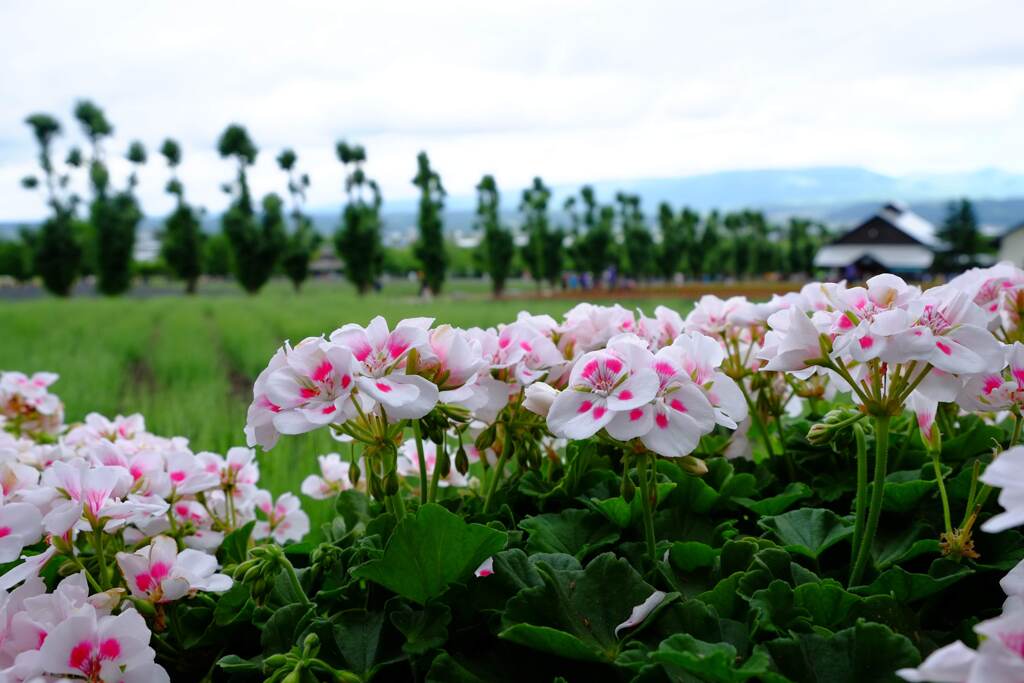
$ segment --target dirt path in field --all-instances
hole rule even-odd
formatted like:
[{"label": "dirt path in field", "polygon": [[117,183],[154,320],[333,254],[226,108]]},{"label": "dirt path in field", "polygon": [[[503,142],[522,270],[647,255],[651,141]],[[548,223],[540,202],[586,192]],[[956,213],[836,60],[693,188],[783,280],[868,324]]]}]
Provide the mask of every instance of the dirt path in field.
[{"label": "dirt path in field", "polygon": [[247,405],[251,401],[254,378],[250,378],[242,369],[235,358],[229,352],[225,344],[224,337],[217,322],[212,310],[206,308],[203,312],[203,317],[206,322],[215,347],[217,357],[223,367],[230,390],[230,395]]}]

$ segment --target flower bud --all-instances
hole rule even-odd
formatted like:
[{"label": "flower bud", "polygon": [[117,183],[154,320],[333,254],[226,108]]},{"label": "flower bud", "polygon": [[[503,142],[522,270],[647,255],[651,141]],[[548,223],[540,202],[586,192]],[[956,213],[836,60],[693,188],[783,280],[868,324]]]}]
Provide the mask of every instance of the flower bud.
[{"label": "flower bud", "polygon": [[831,443],[847,425],[842,424],[850,419],[852,415],[849,411],[841,409],[835,409],[826,413],[820,422],[813,425],[809,430],[806,438],[809,443],[813,445],[825,445]]},{"label": "flower bud", "polygon": [[491,447],[495,441],[496,433],[495,426],[493,425],[479,433],[475,441],[475,445],[480,451],[484,451]]},{"label": "flower bud", "polygon": [[399,483],[397,471],[393,470],[387,474],[385,479],[383,489],[386,496],[393,496],[397,494],[399,489]]},{"label": "flower bud", "polygon": [[348,478],[353,487],[358,488],[359,483],[361,476],[361,471],[357,462],[358,461],[352,461],[348,471]]},{"label": "flower bud", "polygon": [[462,444],[460,444],[456,452],[455,459],[455,466],[460,475],[464,475],[469,471],[469,463],[468,456]]},{"label": "flower bud", "polygon": [[446,455],[448,454],[440,453],[437,460],[435,466],[439,468],[439,476],[446,479],[449,475],[451,470],[451,458]]},{"label": "flower bud", "polygon": [[543,417],[547,417],[554,399],[559,395],[559,391],[544,382],[536,382],[526,387],[523,403],[523,407],[528,410]]},{"label": "flower bud", "polygon": [[678,459],[677,462],[680,467],[685,471],[690,474],[698,476],[702,476],[708,472],[708,468],[705,462],[701,459],[689,455]]}]

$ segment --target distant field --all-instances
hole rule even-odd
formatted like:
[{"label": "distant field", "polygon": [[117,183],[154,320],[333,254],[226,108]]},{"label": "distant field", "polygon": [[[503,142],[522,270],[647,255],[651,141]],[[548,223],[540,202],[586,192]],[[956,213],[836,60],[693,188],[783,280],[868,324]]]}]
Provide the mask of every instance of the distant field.
[{"label": "distant field", "polygon": [[[455,283],[456,292],[427,303],[419,299],[412,283],[392,283],[381,293],[360,298],[346,283],[317,281],[297,296],[284,282],[275,282],[253,298],[224,283],[211,287],[197,297],[157,296],[110,299],[87,297],[59,300],[48,298],[0,302],[0,368],[26,371],[53,370],[62,376],[54,389],[64,400],[69,421],[80,420],[90,410],[110,415],[142,412],[150,430],[158,434],[188,436],[194,449],[221,451],[244,442],[243,428],[253,380],[284,339],[298,340],[332,330],[350,321],[364,324],[379,313],[392,322],[405,317],[428,316],[460,326],[488,326],[513,319],[520,309],[559,316],[576,302],[566,298],[492,301],[483,282]],[[324,431],[282,440],[275,449],[261,457],[263,484],[274,492],[297,491],[302,478],[316,469],[315,455],[333,451],[337,445]],[[636,292],[621,303],[651,312],[660,303],[685,311],[687,301],[661,289],[649,299]],[[325,518],[330,503],[303,500],[315,523]]]}]

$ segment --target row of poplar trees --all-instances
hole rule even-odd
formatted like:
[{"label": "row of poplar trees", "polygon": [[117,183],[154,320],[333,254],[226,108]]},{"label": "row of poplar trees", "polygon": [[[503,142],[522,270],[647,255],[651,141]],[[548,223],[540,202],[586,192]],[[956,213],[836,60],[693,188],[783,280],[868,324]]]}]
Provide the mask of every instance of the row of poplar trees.
[{"label": "row of poplar trees", "polygon": [[[636,194],[618,193],[613,204],[601,205],[589,185],[563,203],[557,226],[552,224],[551,191],[539,177],[522,192],[519,213],[525,244],[517,248],[512,227],[504,220],[497,182],[488,174],[477,185],[476,229],[482,234],[477,263],[490,277],[495,295],[502,294],[511,275],[526,270],[537,283],[563,284],[566,271],[589,275],[587,282],[595,284],[622,276],[638,279],[729,274],[738,277],[774,272],[811,272],[813,253],[825,237],[822,226],[794,218],[787,226],[771,225],[760,212],[711,213],[704,217],[686,208],[678,212],[663,202],[656,217],[660,240],[655,239]],[[90,101],[79,101],[73,111],[88,148],[71,147],[62,163],[56,159],[55,140],[63,133],[59,120],[43,113],[25,119],[38,143],[40,175],[24,178],[23,186],[44,193],[50,214],[36,232],[22,232],[34,271],[52,293],[67,297],[80,274],[95,274],[98,289],[109,296],[123,293],[131,286],[136,230],[143,216],[136,194],[138,166],[148,161],[144,144],[132,141],[126,154],[132,168],[126,179],[111,178],[104,146],[115,130],[101,109]],[[233,123],[224,130],[216,146],[221,157],[235,162],[234,177],[221,187],[231,200],[221,219],[221,235],[206,235],[202,229],[203,210],[189,203],[177,170],[183,159],[180,144],[167,138],[158,149],[168,168],[167,190],[175,203],[161,230],[161,257],[192,294],[202,274],[230,269],[246,292],[258,292],[276,272],[282,272],[299,290],[323,241],[305,207],[310,178],[300,170],[296,153],[286,148],[275,159],[284,176],[288,199],[272,192],[257,200],[251,192],[248,175],[260,152],[245,127]],[[332,244],[345,266],[345,273],[361,294],[375,288],[384,270],[380,187],[365,172],[367,156],[363,146],[339,141],[335,153],[345,169],[344,189],[347,200]],[[449,266],[443,227],[445,189],[426,153],[420,152],[412,183],[419,189],[418,238],[413,248],[423,292],[441,293]],[[87,205],[71,188],[74,173],[86,172],[90,194]],[[230,258],[210,256],[228,250]]]}]

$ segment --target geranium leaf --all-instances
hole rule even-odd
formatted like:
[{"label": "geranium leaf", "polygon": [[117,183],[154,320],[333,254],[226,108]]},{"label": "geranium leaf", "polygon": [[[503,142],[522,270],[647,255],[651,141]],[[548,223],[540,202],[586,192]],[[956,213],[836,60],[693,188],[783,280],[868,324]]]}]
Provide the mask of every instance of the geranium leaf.
[{"label": "geranium leaf", "polygon": [[421,507],[414,516],[409,516],[399,523],[388,542],[383,557],[356,567],[352,572],[355,577],[371,580],[421,605],[442,594],[451,583],[468,579],[482,562],[504,548],[508,534],[482,525],[468,523],[439,505],[428,504]]},{"label": "geranium leaf", "polygon": [[[594,558],[583,570],[557,569],[545,563],[538,563],[537,568],[544,585],[525,589],[509,601],[503,616],[501,637],[532,648],[573,659],[593,661],[613,661],[618,654],[621,641],[616,637],[615,629],[629,618],[634,608],[649,599],[654,591],[626,561],[607,553]],[[661,603],[662,607],[675,599],[678,594],[668,594]]]},{"label": "geranium leaf", "polygon": [[766,643],[772,658],[782,674],[796,681],[806,681],[836,683],[891,683],[899,680],[892,672],[898,668],[916,666],[920,661],[920,654],[909,639],[880,624],[861,621],[854,626],[830,635],[815,632],[798,634],[791,637],[772,640]]},{"label": "geranium leaf", "polygon": [[614,543],[619,537],[618,531],[603,515],[587,510],[571,508],[558,513],[551,513],[529,517],[522,521],[519,526],[528,533],[527,544],[527,551],[531,553],[543,552],[564,553],[581,560],[593,552]]},{"label": "geranium leaf", "polygon": [[817,508],[802,508],[778,515],[762,519],[758,523],[762,528],[770,532],[789,550],[816,559],[827,549],[853,535],[853,526],[850,521],[837,515],[830,510]]}]

